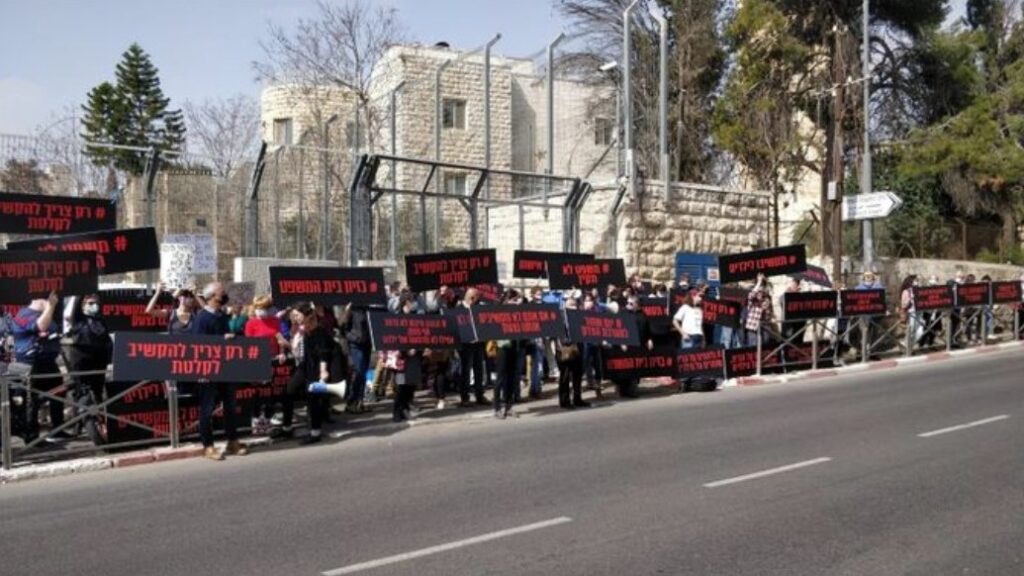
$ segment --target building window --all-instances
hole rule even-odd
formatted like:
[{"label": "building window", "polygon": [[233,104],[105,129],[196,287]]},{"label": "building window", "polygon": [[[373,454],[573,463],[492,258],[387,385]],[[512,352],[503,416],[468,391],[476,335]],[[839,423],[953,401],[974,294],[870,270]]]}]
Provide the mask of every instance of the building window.
[{"label": "building window", "polygon": [[609,118],[599,117],[594,118],[594,141],[595,145],[604,146],[608,146],[612,144],[614,137],[614,123]]},{"label": "building window", "polygon": [[275,119],[273,123],[273,140],[275,145],[292,145],[293,123],[291,118],[283,118],[281,119]]},{"label": "building window", "polygon": [[447,194],[452,195],[458,195],[465,196],[467,192],[466,184],[467,180],[465,174],[446,174],[444,178],[444,189]]},{"label": "building window", "polygon": [[442,126],[445,128],[465,129],[465,119],[466,101],[462,99],[452,99],[447,98],[443,100]]}]

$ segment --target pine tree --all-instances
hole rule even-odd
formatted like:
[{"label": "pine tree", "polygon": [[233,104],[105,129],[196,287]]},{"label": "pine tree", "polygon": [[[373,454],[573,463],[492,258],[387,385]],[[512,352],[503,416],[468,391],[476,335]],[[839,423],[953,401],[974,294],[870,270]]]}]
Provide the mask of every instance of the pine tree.
[{"label": "pine tree", "polygon": [[[185,127],[181,110],[168,110],[170,100],[164,96],[156,68],[145,51],[137,44],[132,44],[124,53],[116,68],[116,83],[103,82],[90,91],[87,104],[83,108],[86,116],[83,120],[84,136],[87,140],[147,148],[154,147],[162,151],[180,151],[184,143]],[[142,173],[145,163],[143,156],[136,151],[103,149],[92,147],[87,150],[94,162],[101,165],[111,165],[134,174]]]}]

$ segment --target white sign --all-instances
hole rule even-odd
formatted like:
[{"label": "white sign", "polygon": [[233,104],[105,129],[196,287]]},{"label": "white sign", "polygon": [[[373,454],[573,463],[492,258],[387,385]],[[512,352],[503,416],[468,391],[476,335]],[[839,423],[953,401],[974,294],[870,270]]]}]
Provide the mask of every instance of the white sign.
[{"label": "white sign", "polygon": [[194,264],[194,251],[192,245],[179,243],[161,243],[161,279],[169,289],[173,290],[181,288],[195,287]]},{"label": "white sign", "polygon": [[842,205],[842,217],[843,221],[886,218],[897,208],[902,205],[902,200],[892,192],[884,191],[864,194],[845,196]]},{"label": "white sign", "polygon": [[192,246],[193,250],[195,254],[193,272],[199,274],[215,274],[218,272],[216,247],[213,234],[165,234],[163,237],[163,242],[173,244],[186,244]]}]

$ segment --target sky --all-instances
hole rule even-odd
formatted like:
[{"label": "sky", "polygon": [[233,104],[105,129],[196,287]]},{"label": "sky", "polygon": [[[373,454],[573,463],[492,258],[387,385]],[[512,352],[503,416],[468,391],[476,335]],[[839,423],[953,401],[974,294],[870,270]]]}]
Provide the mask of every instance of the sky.
[{"label": "sky", "polygon": [[[187,100],[219,99],[242,93],[258,97],[261,88],[250,64],[263,56],[258,41],[265,36],[268,21],[285,27],[316,14],[315,0],[0,0],[3,24],[0,36],[0,133],[27,134],[67,120],[93,86],[114,78],[114,67],[131,42],[138,42],[158,67],[165,95],[170,98],[172,107],[179,107]],[[552,8],[552,0],[367,0],[397,8],[399,18],[411,40],[429,44],[445,39],[455,48],[475,49],[499,32],[504,36],[494,49],[494,53],[520,57],[539,51],[563,29],[564,22]]]},{"label": "sky", "polygon": [[[159,69],[164,92],[176,109],[187,100],[198,102],[242,93],[257,97],[261,88],[250,65],[262,55],[258,42],[265,34],[268,21],[285,27],[316,14],[315,0],[0,0],[4,24],[0,38],[0,133],[27,134],[68,121],[92,87],[105,80],[113,80],[115,65],[131,42],[139,42]],[[513,57],[537,53],[567,25],[552,6],[556,0],[367,0],[395,7],[410,39],[428,44],[445,39],[455,48],[476,49],[499,31],[503,37],[493,51]],[[965,0],[952,0],[953,14],[962,15]]]}]

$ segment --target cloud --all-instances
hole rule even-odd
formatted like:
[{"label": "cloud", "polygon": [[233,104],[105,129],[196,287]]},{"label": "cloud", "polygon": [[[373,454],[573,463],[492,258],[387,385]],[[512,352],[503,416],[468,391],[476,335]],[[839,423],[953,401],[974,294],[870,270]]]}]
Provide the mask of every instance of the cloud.
[{"label": "cloud", "polygon": [[40,124],[46,121],[50,112],[57,107],[51,93],[43,86],[25,78],[13,76],[0,78],[0,133],[26,134],[31,132]]}]

